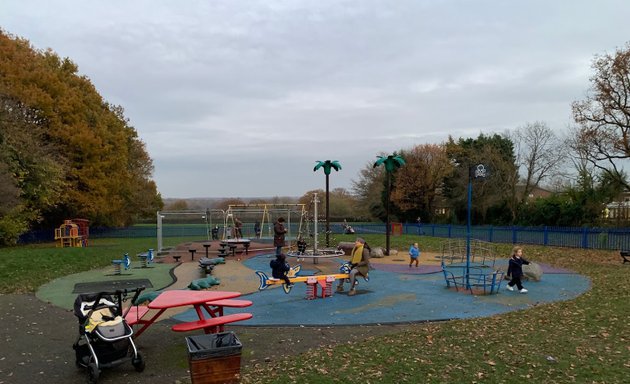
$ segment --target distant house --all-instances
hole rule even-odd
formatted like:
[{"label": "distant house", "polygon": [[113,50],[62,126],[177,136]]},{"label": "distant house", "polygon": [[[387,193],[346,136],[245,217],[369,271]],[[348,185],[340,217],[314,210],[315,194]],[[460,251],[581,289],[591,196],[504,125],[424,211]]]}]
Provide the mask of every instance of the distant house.
[{"label": "distant house", "polygon": [[[535,200],[539,198],[546,198],[552,195],[554,193],[539,186],[531,186],[527,196],[525,197],[524,201],[530,201]],[[522,195],[526,186],[521,184],[516,186],[517,197]]]},{"label": "distant house", "polygon": [[607,204],[602,214],[603,218],[608,220],[615,221],[624,221],[630,219],[630,191],[625,191],[612,202]]},{"label": "distant house", "polygon": [[434,212],[434,216],[439,217],[445,218],[450,216],[451,212],[451,207],[448,201],[445,197],[440,194],[437,194],[433,204]]}]

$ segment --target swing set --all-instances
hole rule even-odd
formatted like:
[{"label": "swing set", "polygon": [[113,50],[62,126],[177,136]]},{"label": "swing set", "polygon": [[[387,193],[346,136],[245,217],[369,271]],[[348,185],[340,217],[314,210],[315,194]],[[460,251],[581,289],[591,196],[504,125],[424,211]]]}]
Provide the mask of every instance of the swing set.
[{"label": "swing set", "polygon": [[288,229],[287,238],[292,239],[291,233],[297,224],[298,239],[302,234],[304,225],[304,219],[307,215],[305,204],[292,203],[290,204],[241,204],[229,205],[224,218],[224,225],[223,240],[230,237],[234,237],[233,229],[230,232],[230,228],[236,228],[237,220],[241,222],[244,233],[240,234],[246,237],[260,239],[273,239],[273,228],[275,221],[280,217],[284,217]]}]

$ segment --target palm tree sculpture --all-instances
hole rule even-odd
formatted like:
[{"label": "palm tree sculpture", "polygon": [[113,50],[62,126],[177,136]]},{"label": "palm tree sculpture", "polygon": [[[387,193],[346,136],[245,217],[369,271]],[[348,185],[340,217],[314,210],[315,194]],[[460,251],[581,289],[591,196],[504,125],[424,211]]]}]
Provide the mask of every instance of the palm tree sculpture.
[{"label": "palm tree sculpture", "polygon": [[389,215],[390,209],[391,176],[394,171],[404,165],[405,163],[404,159],[400,156],[394,154],[386,157],[382,156],[378,156],[378,160],[374,163],[373,168],[376,168],[384,163],[387,176],[387,184],[386,207],[386,254],[389,255],[390,251],[390,219]]},{"label": "palm tree sculpture", "polygon": [[341,164],[336,160],[333,161],[329,160],[324,161],[318,161],[313,171],[316,172],[319,168],[323,167],[324,172],[326,177],[326,247],[329,247],[329,235],[330,231],[329,220],[329,176],[331,172],[331,169],[338,171],[342,169]]}]

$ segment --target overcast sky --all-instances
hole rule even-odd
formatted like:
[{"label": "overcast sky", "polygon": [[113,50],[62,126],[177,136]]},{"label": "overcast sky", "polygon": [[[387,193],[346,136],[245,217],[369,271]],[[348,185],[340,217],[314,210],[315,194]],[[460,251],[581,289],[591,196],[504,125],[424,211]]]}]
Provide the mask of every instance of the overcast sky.
[{"label": "overcast sky", "polygon": [[323,171],[313,172],[316,160],[339,160],[344,169],[331,175],[331,188],[349,188],[361,169],[378,155],[426,143],[441,143],[450,135],[456,138],[503,132],[539,120],[562,132],[571,122],[571,101],[583,99],[588,88],[594,54],[612,53],[630,40],[630,1],[532,1],[480,0],[473,1],[401,0],[175,1],[0,0],[0,27],[7,32],[27,39],[38,49],[49,48],[78,64],[80,74],[89,77],[106,101],[122,106],[155,163],[154,177],[163,198],[210,197],[302,196],[306,191],[326,187]]}]

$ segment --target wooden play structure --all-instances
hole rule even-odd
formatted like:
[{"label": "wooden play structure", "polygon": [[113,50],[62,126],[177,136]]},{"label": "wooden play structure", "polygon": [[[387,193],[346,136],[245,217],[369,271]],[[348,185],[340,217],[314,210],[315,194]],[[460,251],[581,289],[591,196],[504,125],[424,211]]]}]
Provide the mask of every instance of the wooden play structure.
[{"label": "wooden play structure", "polygon": [[88,247],[89,229],[89,221],[85,219],[73,219],[71,220],[64,220],[64,223],[60,227],[55,229],[55,239],[57,247]]}]

